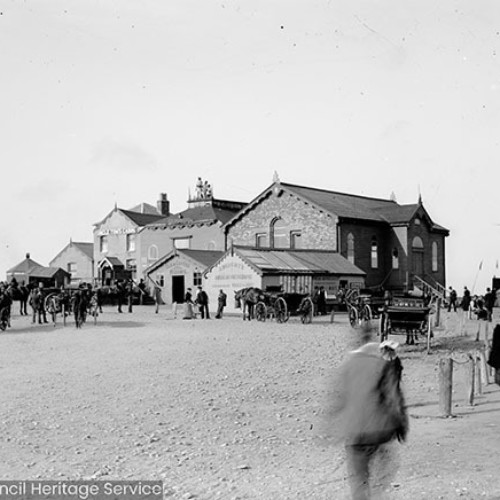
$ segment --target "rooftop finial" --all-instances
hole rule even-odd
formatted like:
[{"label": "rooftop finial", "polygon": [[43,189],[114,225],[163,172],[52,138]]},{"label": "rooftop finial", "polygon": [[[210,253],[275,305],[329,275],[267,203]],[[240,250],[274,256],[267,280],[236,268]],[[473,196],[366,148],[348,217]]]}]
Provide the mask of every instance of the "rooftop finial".
[{"label": "rooftop finial", "polygon": [[280,181],[280,179],[277,171],[275,169],[273,176],[273,183],[279,183]]},{"label": "rooftop finial", "polygon": [[420,189],[420,185],[418,185],[418,204],[422,204],[422,197]]},{"label": "rooftop finial", "polygon": [[397,201],[395,192],[393,190],[390,195],[390,200],[394,202],[396,202]]}]

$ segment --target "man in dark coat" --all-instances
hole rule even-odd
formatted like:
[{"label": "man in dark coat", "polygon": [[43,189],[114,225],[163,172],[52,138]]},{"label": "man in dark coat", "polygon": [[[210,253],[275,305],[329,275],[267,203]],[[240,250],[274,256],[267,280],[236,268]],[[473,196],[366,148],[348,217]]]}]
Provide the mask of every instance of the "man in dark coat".
[{"label": "man in dark coat", "polygon": [[484,304],[486,311],[487,309],[488,317],[488,321],[492,322],[492,318],[493,308],[495,304],[496,297],[494,293],[492,292],[490,288],[487,288],[486,293],[484,296]]},{"label": "man in dark coat", "polygon": [[210,317],[208,307],[208,296],[201,286],[198,286],[198,290],[196,298],[196,302],[198,306],[200,314],[202,319],[210,319]]},{"label": "man in dark coat", "polygon": [[495,383],[500,385],[500,326],[498,323],[494,329],[491,349],[488,360],[488,364],[495,369]]},{"label": "man in dark coat", "polygon": [[218,307],[216,317],[217,319],[221,319],[223,316],[223,310],[227,303],[227,296],[224,291],[221,288],[218,297]]}]

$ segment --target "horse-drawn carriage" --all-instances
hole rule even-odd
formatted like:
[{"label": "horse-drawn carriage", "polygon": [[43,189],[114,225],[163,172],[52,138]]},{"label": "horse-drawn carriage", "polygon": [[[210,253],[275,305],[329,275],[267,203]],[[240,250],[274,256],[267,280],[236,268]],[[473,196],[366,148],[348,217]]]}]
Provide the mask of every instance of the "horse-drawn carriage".
[{"label": "horse-drawn carriage", "polygon": [[384,305],[388,302],[388,298],[383,292],[366,289],[348,289],[344,295],[344,301],[346,305],[350,324],[354,327],[365,321],[370,321],[374,319],[379,319],[384,309]]},{"label": "horse-drawn carriage", "polygon": [[269,288],[265,291],[255,287],[251,287],[240,290],[235,293],[236,308],[242,308],[243,312],[243,319],[250,319],[254,318],[260,321],[265,321],[268,319],[274,319],[279,323],[286,323],[292,314],[299,314],[303,323],[310,323],[312,320],[314,309],[312,300],[308,294],[292,293],[286,293],[278,289]]},{"label": "horse-drawn carriage", "polygon": [[76,326],[80,327],[86,320],[87,315],[93,316],[95,325],[99,312],[99,302],[97,296],[98,290],[79,286],[70,286],[63,289],[54,288],[45,290],[45,296],[43,306],[45,310],[51,317],[54,324],[58,314],[62,314],[64,322],[68,315],[74,314]]}]

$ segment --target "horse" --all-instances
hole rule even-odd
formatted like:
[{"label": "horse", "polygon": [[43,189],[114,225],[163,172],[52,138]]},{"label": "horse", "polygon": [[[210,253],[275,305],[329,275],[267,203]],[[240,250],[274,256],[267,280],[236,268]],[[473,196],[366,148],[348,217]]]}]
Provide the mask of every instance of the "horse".
[{"label": "horse", "polygon": [[12,301],[20,301],[20,315],[28,315],[27,309],[27,305],[30,293],[30,289],[26,286],[24,284],[18,285],[11,282],[7,286],[7,291]]},{"label": "horse", "polygon": [[247,287],[239,290],[235,292],[235,308],[242,308],[243,316],[243,321],[248,317],[249,322],[254,316],[254,307],[259,301],[264,299],[264,294],[262,290],[258,288],[254,287]]}]

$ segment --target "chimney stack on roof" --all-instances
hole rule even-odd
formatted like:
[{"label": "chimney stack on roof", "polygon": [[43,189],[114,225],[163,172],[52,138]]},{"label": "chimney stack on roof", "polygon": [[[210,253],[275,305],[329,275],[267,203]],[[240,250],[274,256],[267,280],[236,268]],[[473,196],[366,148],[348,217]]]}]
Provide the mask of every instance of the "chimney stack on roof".
[{"label": "chimney stack on roof", "polygon": [[30,253],[28,253],[30,252],[26,253],[26,259],[30,259]]},{"label": "chimney stack on roof", "polygon": [[167,194],[165,193],[160,193],[158,202],[157,203],[157,210],[160,215],[162,215],[166,216],[170,215],[170,203],[167,198]]}]

